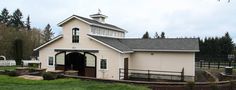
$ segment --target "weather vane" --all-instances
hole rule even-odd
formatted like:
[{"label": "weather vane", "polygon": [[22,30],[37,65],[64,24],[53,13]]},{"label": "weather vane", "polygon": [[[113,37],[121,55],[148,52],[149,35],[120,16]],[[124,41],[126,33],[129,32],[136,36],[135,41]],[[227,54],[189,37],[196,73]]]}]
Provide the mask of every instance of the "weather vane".
[{"label": "weather vane", "polygon": [[98,14],[101,14],[101,10],[99,8],[98,10]]}]

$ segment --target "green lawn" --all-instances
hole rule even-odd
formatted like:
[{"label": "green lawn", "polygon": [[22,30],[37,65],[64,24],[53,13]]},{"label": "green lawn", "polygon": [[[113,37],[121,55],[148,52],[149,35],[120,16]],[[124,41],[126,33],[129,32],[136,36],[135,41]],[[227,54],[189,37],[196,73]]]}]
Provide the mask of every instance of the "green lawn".
[{"label": "green lawn", "polygon": [[105,83],[92,81],[88,81],[76,79],[61,79],[48,81],[46,80],[37,81],[31,80],[27,80],[15,77],[11,77],[3,75],[0,75],[0,90],[149,90],[147,87],[138,85],[140,86],[126,84],[114,83]]},{"label": "green lawn", "polygon": [[15,70],[16,68],[16,66],[0,66],[0,70]]}]

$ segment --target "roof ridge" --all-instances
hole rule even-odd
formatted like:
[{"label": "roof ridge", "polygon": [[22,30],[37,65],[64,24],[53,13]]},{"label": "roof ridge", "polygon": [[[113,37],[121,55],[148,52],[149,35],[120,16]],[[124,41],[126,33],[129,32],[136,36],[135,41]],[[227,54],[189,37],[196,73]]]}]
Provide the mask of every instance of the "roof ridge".
[{"label": "roof ridge", "polygon": [[103,25],[109,25],[122,30],[125,30],[112,24],[106,23],[102,23],[98,21],[85,17],[73,14],[72,16],[75,16],[83,19],[87,19],[100,24]]},{"label": "roof ridge", "polygon": [[91,36],[98,40],[102,42],[106,43],[111,46],[122,51],[130,50],[134,51],[135,49],[139,50],[148,51],[171,51],[176,52],[174,51],[189,52],[198,52],[199,50],[199,43],[197,39],[189,38],[174,38],[150,39],[142,39],[138,38],[134,39],[120,38],[113,38],[107,37],[95,36]]},{"label": "roof ridge", "polygon": [[149,39],[137,38],[122,38],[120,39],[127,40],[177,40],[190,39],[199,39],[197,38],[153,38]]}]

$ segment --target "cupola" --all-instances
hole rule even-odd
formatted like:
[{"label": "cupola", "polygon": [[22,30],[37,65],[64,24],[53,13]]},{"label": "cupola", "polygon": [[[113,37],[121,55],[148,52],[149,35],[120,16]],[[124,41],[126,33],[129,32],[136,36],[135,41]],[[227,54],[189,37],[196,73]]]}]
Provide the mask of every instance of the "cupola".
[{"label": "cupola", "polygon": [[99,9],[97,14],[93,14],[89,16],[92,18],[92,19],[102,23],[105,23],[105,19],[108,17],[105,15],[101,14],[101,10]]}]

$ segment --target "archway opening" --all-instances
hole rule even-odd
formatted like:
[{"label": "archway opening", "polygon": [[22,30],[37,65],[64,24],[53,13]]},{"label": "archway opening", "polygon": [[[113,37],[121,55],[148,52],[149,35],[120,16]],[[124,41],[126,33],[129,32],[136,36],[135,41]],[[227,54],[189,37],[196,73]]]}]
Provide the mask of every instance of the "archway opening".
[{"label": "archway opening", "polygon": [[65,70],[74,70],[78,71],[78,75],[81,76],[85,76],[85,65],[86,67],[85,58],[86,60],[85,55],[82,54],[77,52],[73,52],[68,54],[67,54],[65,58],[66,59],[65,62]]}]

